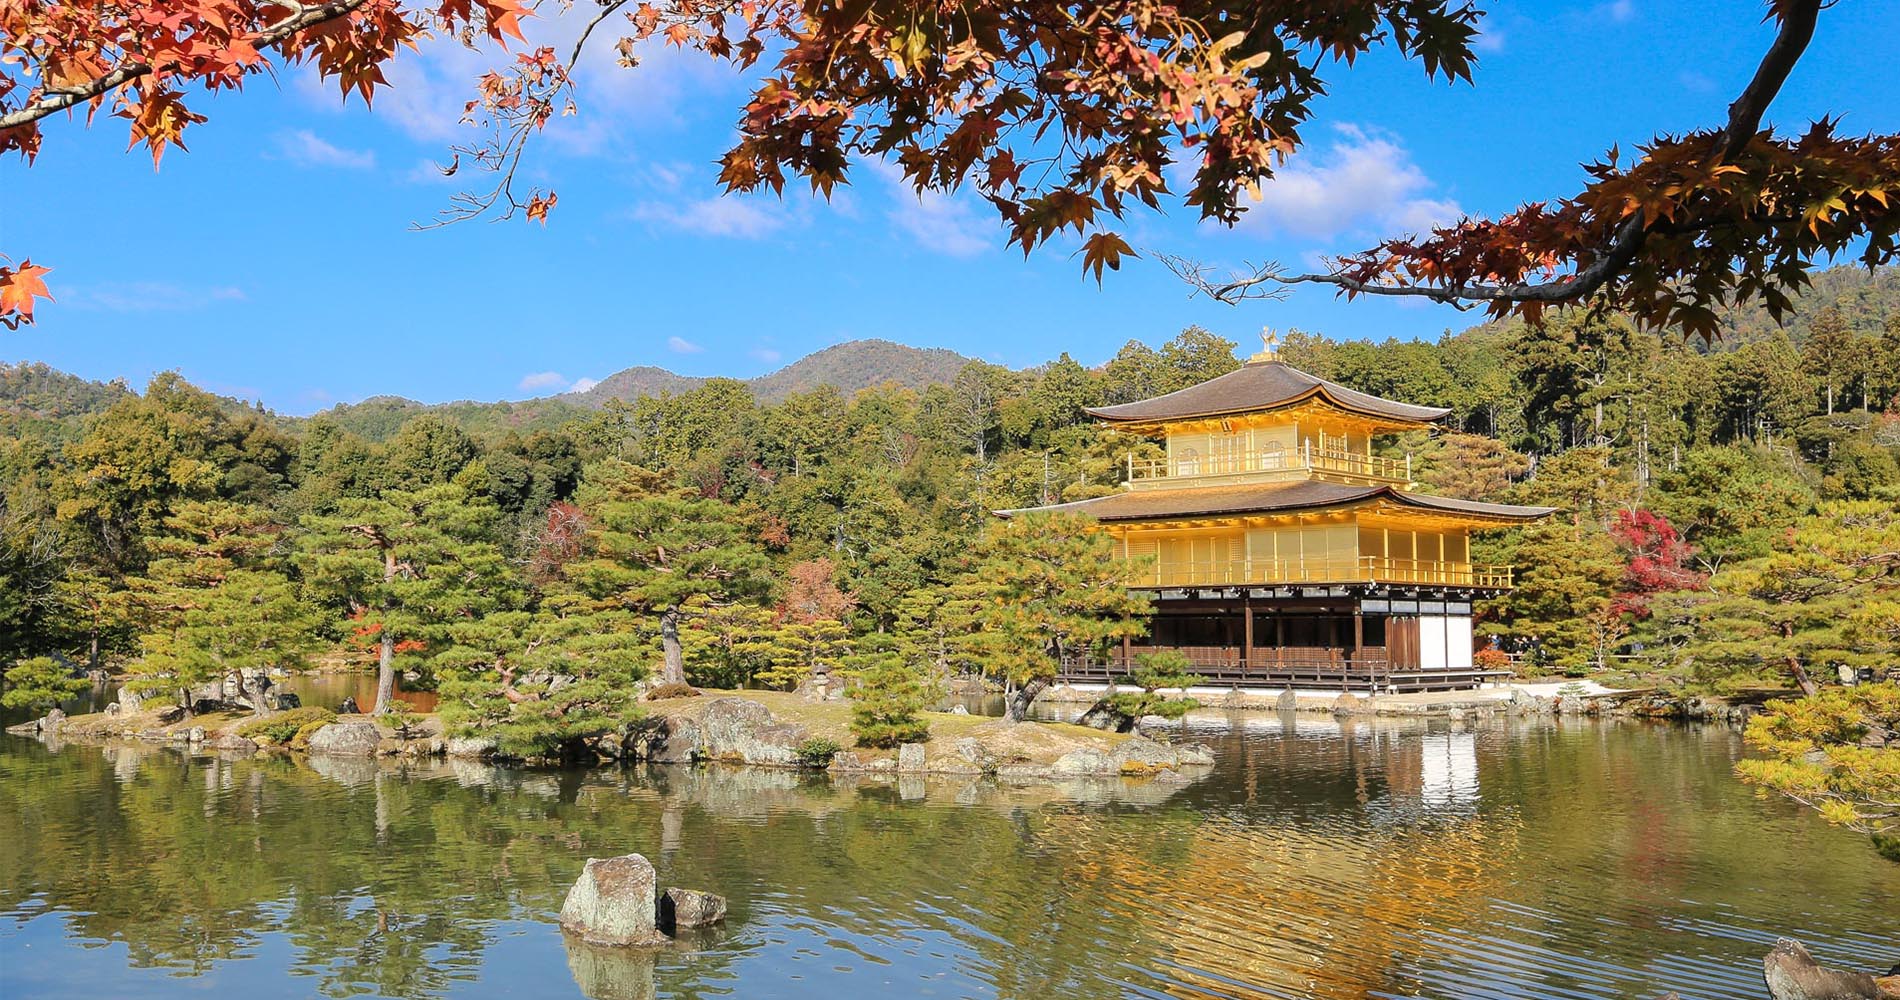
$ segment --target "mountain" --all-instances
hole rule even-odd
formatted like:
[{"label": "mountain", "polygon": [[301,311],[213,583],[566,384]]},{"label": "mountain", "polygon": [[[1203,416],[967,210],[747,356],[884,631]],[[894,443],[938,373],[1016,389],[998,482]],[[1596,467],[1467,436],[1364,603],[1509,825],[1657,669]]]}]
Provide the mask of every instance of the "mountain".
[{"label": "mountain", "polygon": [[83,417],[104,410],[114,402],[131,393],[122,382],[100,383],[63,372],[41,363],[0,364],[0,433],[8,437],[59,440],[78,436]]},{"label": "mountain", "polygon": [[[778,403],[788,396],[829,384],[848,396],[864,389],[893,382],[914,389],[951,382],[971,359],[946,349],[911,347],[880,339],[854,340],[823,349],[771,373],[744,381],[761,403]],[[617,371],[589,389],[555,398],[592,407],[602,406],[608,399],[632,400],[639,397],[688,391],[706,382],[704,378],[680,375],[657,367],[643,366]]]}]

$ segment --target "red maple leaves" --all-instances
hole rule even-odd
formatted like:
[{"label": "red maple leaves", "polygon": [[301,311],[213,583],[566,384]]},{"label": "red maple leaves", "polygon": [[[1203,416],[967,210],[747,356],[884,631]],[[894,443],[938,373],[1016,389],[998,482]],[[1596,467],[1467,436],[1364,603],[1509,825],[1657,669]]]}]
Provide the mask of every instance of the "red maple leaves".
[{"label": "red maple leaves", "polygon": [[[41,276],[49,272],[49,268],[33,265],[30,260],[23,260],[17,268],[0,263],[0,324],[16,330],[22,324],[32,322],[35,298],[43,298],[52,301],[52,296]],[[1,254],[0,261],[7,259]]]}]

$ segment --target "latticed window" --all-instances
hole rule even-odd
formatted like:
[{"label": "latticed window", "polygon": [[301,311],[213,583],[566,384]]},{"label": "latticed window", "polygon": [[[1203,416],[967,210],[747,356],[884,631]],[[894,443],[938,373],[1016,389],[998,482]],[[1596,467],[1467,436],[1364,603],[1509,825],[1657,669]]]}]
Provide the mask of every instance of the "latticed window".
[{"label": "latticed window", "polygon": [[1200,474],[1201,462],[1199,450],[1193,448],[1183,448],[1177,454],[1177,474],[1184,476],[1194,476]]}]

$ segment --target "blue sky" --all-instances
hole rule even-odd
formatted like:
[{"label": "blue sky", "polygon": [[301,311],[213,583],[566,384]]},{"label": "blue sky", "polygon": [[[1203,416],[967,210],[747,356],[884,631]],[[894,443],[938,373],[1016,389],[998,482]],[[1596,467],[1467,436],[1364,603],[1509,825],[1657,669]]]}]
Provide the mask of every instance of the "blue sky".
[{"label": "blue sky", "polygon": [[[459,136],[455,121],[477,75],[502,57],[434,42],[396,62],[372,112],[296,70],[193,105],[211,118],[155,171],[142,149],[126,153],[123,122],[52,122],[36,165],[0,162],[0,251],[55,268],[37,326],[0,334],[0,359],[43,361],[91,378],[142,381],[174,367],[202,385],[297,414],[386,392],[424,400],[528,398],[644,363],[698,375],[756,376],[840,340],[876,336],[1024,367],[1065,352],[1098,364],[1131,338],[1156,344],[1193,322],[1249,344],[1259,327],[1300,328],[1346,338],[1431,337],[1474,321],[1444,306],[1341,300],[1315,288],[1276,302],[1229,307],[1187,298],[1185,287],[1153,261],[1132,261],[1099,288],[1061,248],[1023,260],[984,206],[962,196],[919,200],[872,167],[829,204],[806,197],[720,198],[713,161],[727,146],[745,82],[696,56],[657,52],[632,71],[592,64],[583,72],[580,116],[554,122],[526,169],[561,194],[548,225],[476,222],[414,233],[458,188],[429,169]],[[1350,70],[1335,67],[1303,151],[1235,230],[1199,225],[1187,208],[1132,218],[1122,229],[1136,245],[1226,264],[1272,259],[1297,264],[1462,212],[1490,214],[1576,190],[1582,162],[1657,134],[1719,124],[1772,34],[1756,1],[1494,3],[1472,86],[1427,82],[1418,66],[1379,52]],[[1769,115],[1786,129],[1835,113],[1849,133],[1900,131],[1890,39],[1900,37],[1900,3],[1845,0],[1822,16],[1816,40]],[[567,38],[574,26],[542,18],[529,38]]]}]

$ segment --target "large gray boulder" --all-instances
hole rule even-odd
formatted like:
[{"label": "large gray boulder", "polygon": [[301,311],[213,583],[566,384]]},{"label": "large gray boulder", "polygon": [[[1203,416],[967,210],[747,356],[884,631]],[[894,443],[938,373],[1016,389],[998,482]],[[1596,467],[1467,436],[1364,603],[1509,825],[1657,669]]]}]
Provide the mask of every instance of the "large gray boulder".
[{"label": "large gray boulder", "polygon": [[638,853],[619,857],[588,860],[582,874],[566,896],[559,918],[561,927],[590,944],[620,947],[662,945],[668,940],[657,928],[657,874],[649,861]]},{"label": "large gray boulder", "polygon": [[698,719],[700,734],[700,754],[704,759],[721,760],[739,763],[796,766],[802,764],[797,749],[808,734],[804,727],[776,722],[768,709],[758,702],[736,697],[723,697],[709,703]]},{"label": "large gray boulder", "polygon": [[374,723],[363,721],[331,723],[319,729],[308,738],[307,750],[312,755],[373,757],[378,754],[382,740],[381,732]]},{"label": "large gray boulder", "polygon": [[1764,960],[1764,977],[1767,988],[1774,1000],[1886,1000],[1873,975],[1861,972],[1845,972],[1826,968],[1820,965],[1800,942],[1784,938],[1778,940]]},{"label": "large gray boulder", "polygon": [[1152,772],[1175,767],[1178,762],[1178,755],[1172,748],[1137,735],[1116,746],[1109,756],[1120,772]]},{"label": "large gray boulder", "polygon": [[125,713],[130,714],[140,712],[146,700],[144,695],[122,686],[117,692],[117,702]]},{"label": "large gray boulder", "polygon": [[455,737],[446,741],[443,751],[447,756],[468,760],[485,760],[495,755],[498,747],[496,740],[489,737]]},{"label": "large gray boulder", "polygon": [[699,727],[692,719],[681,716],[648,716],[635,724],[623,742],[622,750],[626,759],[659,763],[687,763],[697,759],[701,750]]},{"label": "large gray boulder", "polygon": [[1090,747],[1083,747],[1071,751],[1058,758],[1049,768],[1049,774],[1060,777],[1118,775],[1121,771],[1120,764],[1107,754]]},{"label": "large gray boulder", "polygon": [[926,754],[924,745],[920,743],[909,743],[900,745],[897,756],[899,772],[923,772],[926,768]]},{"label": "large gray boulder", "polygon": [[658,901],[658,925],[663,931],[670,932],[680,929],[704,928],[722,922],[725,918],[727,910],[726,899],[714,893],[675,887],[667,889]]}]

